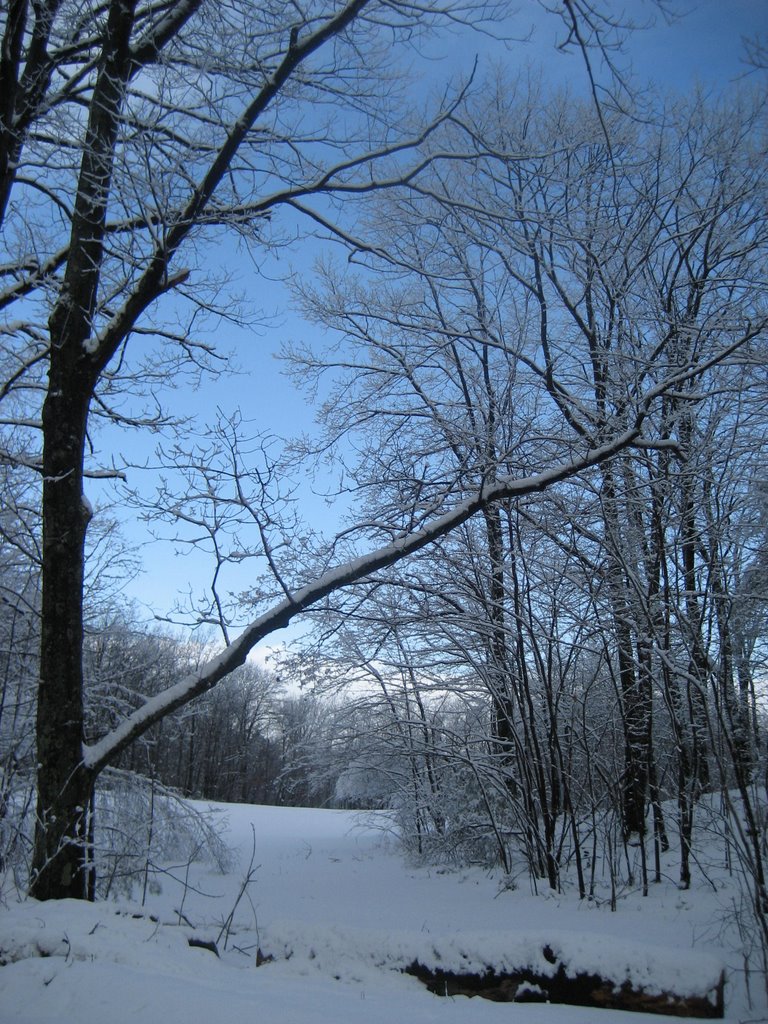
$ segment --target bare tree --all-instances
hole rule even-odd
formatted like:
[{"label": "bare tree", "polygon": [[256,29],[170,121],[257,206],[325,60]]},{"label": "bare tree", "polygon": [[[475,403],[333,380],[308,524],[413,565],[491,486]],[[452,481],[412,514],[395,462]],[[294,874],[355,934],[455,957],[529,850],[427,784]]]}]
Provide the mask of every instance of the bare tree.
[{"label": "bare tree", "polygon": [[[215,367],[220,355],[194,330],[200,317],[231,315],[216,297],[220,282],[206,270],[205,243],[227,229],[255,251],[279,240],[278,210],[306,214],[350,243],[355,241],[334,217],[333,204],[415,176],[439,158],[439,146],[422,146],[454,118],[455,100],[426,122],[401,117],[394,83],[381,87],[380,67],[391,59],[391,43],[410,43],[438,25],[493,21],[499,13],[493,4],[440,0],[423,4],[377,0],[296,4],[179,0],[159,5],[133,0],[109,0],[107,4],[24,0],[5,6],[0,71],[0,221],[4,250],[0,307],[5,312],[2,401],[13,430],[2,460],[31,467],[42,478],[42,574],[40,683],[37,694],[37,819],[32,890],[38,898],[82,896],[88,892],[85,814],[96,775],[150,725],[212,687],[240,663],[259,640],[335,590],[420,549],[496,500],[540,490],[608,458],[639,437],[647,412],[667,386],[692,374],[690,365],[633,396],[632,409],[602,433],[562,447],[546,471],[521,478],[497,473],[461,487],[436,517],[397,527],[382,547],[290,587],[277,575],[284,595],[215,660],[141,706],[96,743],[85,744],[82,658],[85,545],[92,510],[83,493],[84,476],[115,472],[95,458],[94,435],[98,422],[158,428],[169,420],[156,395],[169,379]],[[565,6],[572,37],[581,49],[608,21],[577,0]],[[144,359],[141,341],[163,342]]]},{"label": "bare tree", "polygon": [[[734,441],[746,424],[735,411],[748,367],[760,356],[767,326],[763,283],[766,243],[763,101],[746,98],[718,111],[697,100],[659,112],[658,125],[582,108],[525,91],[516,104],[506,82],[470,115],[479,153],[470,179],[462,165],[442,163],[410,193],[377,198],[370,231],[378,243],[356,280],[330,266],[324,288],[304,288],[307,311],[345,335],[334,354],[297,350],[291,354],[301,374],[317,381],[332,368],[343,376],[324,407],[328,444],[352,431],[360,457],[345,466],[343,484],[358,491],[368,510],[367,530],[411,530],[445,507],[446,498],[560,459],[582,444],[597,445],[635,417],[638,398],[661,387],[667,392],[647,421],[643,438],[569,489],[554,514],[528,512],[556,540],[563,557],[582,559],[583,604],[598,611],[605,641],[604,662],[613,675],[624,736],[620,796],[624,841],[640,844],[644,884],[646,812],[651,797],[658,843],[663,835],[653,741],[654,709],[660,698],[677,734],[683,885],[695,802],[706,782],[707,759],[712,740],[708,709],[718,671],[733,675],[727,576],[719,561],[717,477],[723,466],[718,444],[732,454],[743,444],[755,455],[754,438]],[[548,681],[542,642],[524,598],[529,589],[508,502],[483,508],[484,531],[463,530],[464,561],[444,546],[439,567],[430,558],[398,576],[399,585],[427,594],[422,622],[445,623],[454,643],[461,632],[473,628],[485,649],[481,660],[465,641],[464,658],[486,681],[496,742],[509,751],[509,773],[527,773],[545,824],[565,800],[556,727],[545,758],[535,715],[526,710],[531,678]],[[388,253],[387,285],[368,276],[379,250]],[[337,615],[357,614],[355,598],[328,610]],[[475,591],[470,602],[462,575],[473,573]]]},{"label": "bare tree", "polygon": [[[251,243],[263,244],[272,211],[307,199],[370,188],[386,170],[378,165],[415,144],[394,128],[385,98],[372,97],[371,85],[386,36],[403,39],[447,18],[483,17],[475,5],[383,5],[357,0],[341,5],[226,4],[184,0],[158,7],[133,0],[113,0],[109,4],[11,3],[4,16],[2,76],[3,116],[0,134],[0,218],[6,252],[0,305],[18,315],[4,330],[10,344],[3,397],[9,420],[42,433],[42,449],[24,437],[5,457],[33,464],[42,477],[42,630],[37,742],[39,796],[34,891],[41,896],[82,894],[82,808],[87,805],[94,772],[83,763],[82,610],[85,538],[91,511],[83,495],[91,419],[158,425],[165,413],[126,408],[130,394],[151,398],[157,384],[185,364],[194,369],[213,360],[213,353],[189,330],[200,311],[211,311],[215,286],[184,290],[203,239],[225,225]],[[141,364],[130,354],[129,339],[149,332],[167,340],[166,355]],[[188,325],[173,329],[154,318],[160,300],[173,291],[178,309],[188,306]],[[313,103],[312,124],[304,128],[307,102]]]}]

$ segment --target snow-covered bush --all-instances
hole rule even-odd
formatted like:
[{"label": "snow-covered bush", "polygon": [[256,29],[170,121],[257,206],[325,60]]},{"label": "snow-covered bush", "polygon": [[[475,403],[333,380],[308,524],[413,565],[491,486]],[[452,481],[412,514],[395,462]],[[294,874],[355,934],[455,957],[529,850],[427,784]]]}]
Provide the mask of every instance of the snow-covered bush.
[{"label": "snow-covered bush", "polygon": [[[105,899],[119,894],[141,899],[149,888],[156,887],[165,872],[196,861],[214,865],[222,873],[231,867],[230,852],[222,836],[221,818],[207,814],[172,790],[135,773],[109,769],[102,774],[95,795],[97,829],[89,836],[98,880],[95,895]],[[0,817],[0,896],[8,894],[11,890],[26,891],[29,881],[34,825],[34,787],[30,777],[20,774],[8,786]]]},{"label": "snow-covered bush", "polygon": [[213,818],[172,790],[135,773],[108,770],[102,775],[96,796],[96,828],[94,836],[94,849],[98,880],[98,894],[105,898],[117,892],[141,896],[149,885],[155,885],[170,865],[184,866],[194,860],[210,863],[223,873],[231,866],[230,853]]}]

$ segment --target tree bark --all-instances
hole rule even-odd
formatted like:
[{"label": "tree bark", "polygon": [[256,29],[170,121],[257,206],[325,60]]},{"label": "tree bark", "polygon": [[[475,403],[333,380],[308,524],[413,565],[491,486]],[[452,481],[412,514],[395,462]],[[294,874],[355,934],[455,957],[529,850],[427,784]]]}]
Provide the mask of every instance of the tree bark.
[{"label": "tree bark", "polygon": [[99,69],[93,93],[72,221],[69,258],[61,289],[50,318],[49,382],[42,412],[43,438],[43,530],[41,660],[37,715],[38,802],[30,894],[40,899],[77,897],[86,899],[93,888],[88,879],[87,813],[94,776],[83,764],[84,718],[83,683],[83,587],[86,532],[91,513],[83,492],[84,452],[89,408],[98,375],[90,344],[101,269],[107,209],[121,104],[131,65],[130,40],[136,0],[113,0],[109,12]]},{"label": "tree bark", "polygon": [[622,783],[622,820],[625,839],[635,834],[642,840],[646,831],[645,813],[648,790],[651,697],[649,680],[645,679],[635,664],[631,602],[622,564],[622,542],[621,517],[612,467],[606,466],[603,471],[603,486],[602,503],[606,534],[607,574],[615,634],[617,662],[621,696],[625,754],[625,765]]},{"label": "tree bark", "polygon": [[51,360],[51,386],[44,408],[43,568],[40,678],[37,719],[38,800],[31,894],[39,899],[87,896],[85,819],[92,785],[90,774],[81,764],[84,722],[82,650],[83,629],[82,596],[85,533],[90,516],[82,494],[82,452],[85,428],[85,410],[74,405],[70,378],[78,373],[76,364],[66,372],[58,360]]}]

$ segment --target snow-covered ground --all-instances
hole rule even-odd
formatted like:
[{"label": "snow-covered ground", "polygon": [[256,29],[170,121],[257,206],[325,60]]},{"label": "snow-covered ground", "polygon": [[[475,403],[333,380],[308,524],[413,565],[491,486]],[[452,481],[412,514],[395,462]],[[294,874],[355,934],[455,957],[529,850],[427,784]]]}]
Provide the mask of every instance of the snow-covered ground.
[{"label": "snow-covered ground", "polygon": [[[177,865],[150,880],[145,903],[111,902],[88,905],[73,901],[43,904],[6,898],[0,914],[0,1018],[1,1024],[116,1024],[145,1022],[172,1024],[264,1022],[268,1024],[496,1024],[646,1024],[674,1018],[557,1005],[496,1003],[467,997],[439,998],[399,970],[415,959],[434,967],[537,963],[546,944],[575,967],[632,980],[646,988],[697,989],[723,965],[727,968],[726,1015],[729,1021],[768,1019],[760,977],[752,976],[752,1007],[748,1005],[741,960],[729,947],[735,924],[733,891],[699,875],[691,891],[678,892],[670,860],[670,881],[651,888],[649,897],[624,892],[614,914],[606,903],[579,901],[575,894],[532,894],[524,878],[517,889],[500,888],[499,879],[478,869],[454,870],[409,866],[393,842],[384,814],[229,805],[221,808],[236,863],[225,876],[207,864]],[[189,936],[216,942],[222,957],[187,944]],[[237,903],[253,853],[252,880]],[[274,959],[256,968],[257,951]]]}]

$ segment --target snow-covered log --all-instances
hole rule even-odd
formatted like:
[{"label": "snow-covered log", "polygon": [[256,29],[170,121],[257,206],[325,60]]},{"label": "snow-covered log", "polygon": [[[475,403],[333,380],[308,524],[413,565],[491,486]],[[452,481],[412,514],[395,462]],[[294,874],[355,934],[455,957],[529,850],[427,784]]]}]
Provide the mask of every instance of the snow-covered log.
[{"label": "snow-covered log", "polygon": [[477,996],[497,1002],[544,1002],[684,1017],[722,1019],[724,1015],[724,972],[707,957],[701,957],[678,988],[672,988],[662,972],[658,983],[651,977],[642,977],[646,972],[618,969],[613,957],[606,958],[604,970],[585,969],[575,960],[545,944],[534,956],[512,968],[487,965],[483,970],[474,965],[466,970],[429,967],[415,959],[404,971],[419,979],[437,996]]}]

